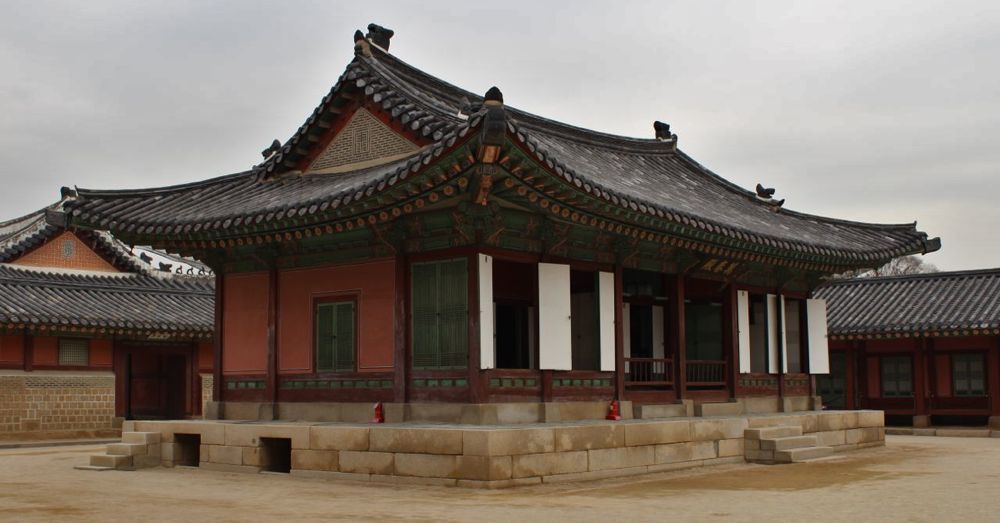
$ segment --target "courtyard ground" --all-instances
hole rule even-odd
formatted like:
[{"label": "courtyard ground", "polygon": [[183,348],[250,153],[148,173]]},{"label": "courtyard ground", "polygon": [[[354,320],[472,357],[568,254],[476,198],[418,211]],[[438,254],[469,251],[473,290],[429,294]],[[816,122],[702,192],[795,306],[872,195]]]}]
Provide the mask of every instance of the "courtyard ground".
[{"label": "courtyard ground", "polygon": [[250,475],[181,468],[99,472],[73,470],[73,465],[86,463],[88,455],[103,447],[59,447],[0,450],[0,521],[414,521],[600,521],[605,522],[630,521],[998,521],[997,500],[1000,487],[1000,438],[964,438],[889,436],[886,447],[859,451],[812,463],[773,466],[741,464],[625,479],[573,484],[545,485],[510,490],[486,491],[439,487],[387,485],[308,479],[269,474]]}]

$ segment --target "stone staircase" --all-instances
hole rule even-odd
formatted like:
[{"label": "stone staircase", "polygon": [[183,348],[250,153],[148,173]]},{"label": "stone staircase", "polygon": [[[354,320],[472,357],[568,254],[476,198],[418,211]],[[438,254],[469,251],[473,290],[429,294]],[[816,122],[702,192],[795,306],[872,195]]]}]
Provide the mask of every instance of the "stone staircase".
[{"label": "stone staircase", "polygon": [[121,442],[108,444],[106,454],[97,454],[91,455],[89,465],[81,465],[74,468],[81,470],[101,471],[112,470],[131,470],[160,466],[161,455],[160,432],[123,432]]},{"label": "stone staircase", "polygon": [[816,435],[803,435],[801,426],[778,426],[774,427],[747,429],[744,433],[745,460],[749,462],[771,464],[803,462],[831,456],[834,452],[832,447],[817,445]]}]

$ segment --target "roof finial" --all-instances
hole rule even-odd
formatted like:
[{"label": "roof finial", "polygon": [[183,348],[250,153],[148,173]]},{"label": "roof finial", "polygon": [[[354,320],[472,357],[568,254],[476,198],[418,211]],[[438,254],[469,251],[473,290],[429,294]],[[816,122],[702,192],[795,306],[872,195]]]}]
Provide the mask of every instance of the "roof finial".
[{"label": "roof finial", "polygon": [[367,57],[371,56],[370,44],[363,33],[359,30],[356,30],[354,34],[354,39],[355,53],[360,54]]},{"label": "roof finial", "polygon": [[502,93],[496,86],[492,86],[486,93],[484,97],[484,103],[487,105],[503,105],[504,102]]},{"label": "roof finial", "polygon": [[669,141],[676,138],[676,135],[672,135],[670,131],[670,125],[666,123],[659,121],[654,121],[653,125],[656,139],[662,141]]},{"label": "roof finial", "polygon": [[366,37],[374,44],[386,51],[389,51],[390,40],[394,34],[393,30],[371,23],[367,26],[368,32]]}]

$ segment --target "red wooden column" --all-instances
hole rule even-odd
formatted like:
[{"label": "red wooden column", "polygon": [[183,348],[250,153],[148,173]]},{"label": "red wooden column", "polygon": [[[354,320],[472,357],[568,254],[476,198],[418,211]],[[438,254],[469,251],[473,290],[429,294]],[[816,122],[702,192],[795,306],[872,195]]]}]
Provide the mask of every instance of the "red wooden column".
[{"label": "red wooden column", "polygon": [[1000,430],[1000,336],[994,336],[994,346],[988,353],[987,362],[988,368],[987,375],[991,414],[989,423],[992,428]]},{"label": "red wooden column", "polygon": [[671,308],[671,331],[675,334],[671,339],[671,348],[673,352],[675,367],[675,387],[677,398],[682,400],[686,395],[686,364],[685,299],[685,287],[683,275],[679,274],[675,276],[670,300]]},{"label": "red wooden column", "polygon": [[408,279],[409,269],[409,263],[407,257],[403,255],[397,255],[395,262],[395,290],[394,313],[395,317],[394,336],[394,356],[393,360],[394,372],[394,402],[404,404],[407,400],[408,360],[407,356],[409,320],[408,309],[409,283]]},{"label": "red wooden column", "polygon": [[215,286],[215,316],[213,344],[213,390],[212,395],[213,401],[218,404],[218,418],[223,419],[223,408],[221,404],[223,400],[223,356],[224,298],[225,276],[216,269]]},{"label": "red wooden column", "polygon": [[268,398],[271,408],[271,419],[278,419],[279,414],[278,409],[278,344],[277,340],[278,332],[279,304],[278,296],[279,292],[279,275],[276,263],[273,263],[268,272],[268,281],[269,285],[268,300],[267,369],[266,383]]},{"label": "red wooden column", "polygon": [[615,366],[615,398],[621,400],[625,399],[624,392],[624,376],[625,360],[624,356],[623,315],[623,268],[621,264],[616,264],[614,270],[614,320]]},{"label": "red wooden column", "polygon": [[855,348],[855,343],[852,341],[847,344],[845,351],[845,409],[852,410],[857,408],[857,399],[856,376],[858,365],[858,357]]}]

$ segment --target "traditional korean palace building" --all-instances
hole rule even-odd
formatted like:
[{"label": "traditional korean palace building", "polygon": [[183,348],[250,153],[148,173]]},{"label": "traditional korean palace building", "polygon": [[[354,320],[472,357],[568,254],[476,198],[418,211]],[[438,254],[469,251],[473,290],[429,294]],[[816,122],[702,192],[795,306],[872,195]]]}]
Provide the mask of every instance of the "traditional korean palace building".
[{"label": "traditional korean palace building", "polygon": [[[18,433],[39,431],[57,433],[110,430],[122,419],[182,418],[201,415],[203,391],[212,378],[211,338],[213,334],[214,278],[182,275],[150,268],[143,260],[105,231],[67,230],[59,224],[59,204],[0,225],[0,434],[16,438]],[[205,271],[188,264],[188,272]]]},{"label": "traditional korean palace building", "polygon": [[65,204],[65,221],[74,231],[109,230],[122,240],[201,259],[216,271],[215,400],[209,414],[226,418],[369,419],[373,402],[385,402],[410,420],[418,409],[431,419],[537,421],[543,409],[570,402],[593,402],[600,417],[612,398],[641,404],[736,405],[747,412],[816,409],[814,375],[828,373],[824,302],[806,298],[827,276],[847,270],[878,266],[897,256],[934,251],[941,245],[911,224],[883,225],[852,222],[794,212],[727,181],[681,152],[667,125],[658,123],[654,138],[628,138],[575,127],[509,107],[496,87],[480,97],[407,64],[388,52],[391,32],[373,25],[368,36],[355,35],[355,59],[294,135],[264,152],[267,160],[249,170],[196,183],[144,190],[77,190]]},{"label": "traditional korean palace building", "polygon": [[926,428],[929,424],[970,423],[985,424],[988,418],[993,428],[1000,428],[1000,268],[837,281],[818,289],[816,296],[828,302],[831,357],[831,374],[819,382],[824,403],[835,408],[884,410],[888,420]]}]

